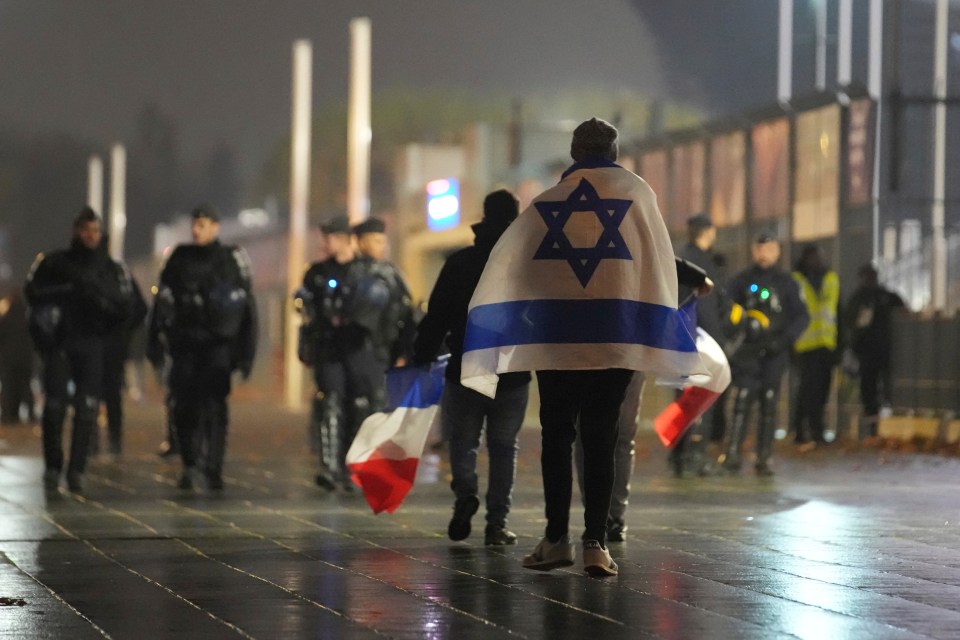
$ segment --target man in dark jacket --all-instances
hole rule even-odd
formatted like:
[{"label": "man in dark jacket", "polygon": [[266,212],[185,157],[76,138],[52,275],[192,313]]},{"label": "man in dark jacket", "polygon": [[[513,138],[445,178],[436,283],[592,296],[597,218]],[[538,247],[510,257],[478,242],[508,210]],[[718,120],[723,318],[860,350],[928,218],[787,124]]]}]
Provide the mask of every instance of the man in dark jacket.
[{"label": "man in dark jacket", "polygon": [[892,344],[892,315],[906,306],[900,295],[880,285],[877,268],[870,264],[865,264],[858,271],[859,285],[849,299],[846,308],[844,327],[846,338],[859,363],[860,391],[864,412],[865,437],[875,437],[881,404],[889,401],[891,388],[890,373],[890,363]]},{"label": "man in dark jacket", "polygon": [[133,291],[129,272],[108,256],[102,243],[102,227],[99,215],[86,206],[74,220],[73,240],[69,249],[41,256],[32,269],[25,287],[26,298],[30,306],[31,335],[44,363],[43,382],[45,396],[42,423],[45,464],[44,485],[49,490],[57,490],[64,463],[62,440],[63,424],[70,401],[68,386],[73,381],[74,426],[66,478],[69,490],[80,494],[84,488],[84,476],[92,431],[96,424],[103,378],[103,358],[105,337],[129,319],[133,312]]},{"label": "man in dark jacket", "polygon": [[451,487],[455,496],[454,513],[448,527],[448,536],[453,540],[463,540],[471,534],[471,519],[479,507],[479,491],[476,465],[482,429],[486,419],[486,441],[489,454],[489,472],[486,508],[485,546],[515,545],[516,535],[506,528],[516,467],[517,437],[524,419],[531,376],[527,373],[509,373],[500,376],[496,394],[492,399],[460,384],[461,364],[468,305],[493,247],[506,228],[518,216],[518,202],[513,194],[504,189],[486,195],[483,220],[472,227],[475,234],[474,245],[455,252],[446,259],[430,297],[427,313],[418,325],[414,351],[415,362],[426,363],[436,358],[445,340],[450,354],[441,406],[444,434],[448,436],[452,478]]},{"label": "man in dark jacket", "polygon": [[[690,218],[687,223],[688,243],[678,252],[677,257],[701,268],[713,283],[716,290],[699,297],[696,307],[697,324],[722,346],[725,342],[721,322],[725,276],[721,267],[715,262],[712,250],[716,239],[716,229],[708,214],[698,214]],[[681,438],[670,452],[668,459],[674,475],[679,478],[688,472],[704,474],[709,471],[705,458],[706,448],[713,426],[715,410],[722,414],[725,396],[721,396]],[[679,297],[681,303],[695,293],[695,289],[680,278]]]},{"label": "man in dark jacket", "polygon": [[808,325],[809,317],[796,282],[789,273],[777,265],[780,255],[780,242],[774,234],[765,231],[756,237],[751,247],[754,264],[731,279],[726,290],[732,301],[738,305],[731,314],[738,331],[738,343],[730,359],[733,385],[736,389],[733,414],[722,463],[726,471],[737,472],[741,466],[741,452],[752,403],[759,399],[760,413],[757,437],[755,471],[760,476],[773,475],[769,463],[776,424],[779,392],[782,376],[788,365],[791,346]]},{"label": "man in dark jacket", "polygon": [[238,370],[245,380],[250,375],[257,342],[257,315],[252,290],[249,260],[242,249],[221,244],[218,240],[220,213],[208,203],[193,209],[191,231],[194,243],[177,246],[162,270],[151,318],[148,355],[156,368],[163,371],[166,354],[172,359],[168,382],[183,467],[179,482],[180,490],[191,491],[199,484],[202,464],[207,486],[213,492],[224,488],[222,475],[228,424],[227,398],[231,389],[231,374]]},{"label": "man in dark jacket", "polygon": [[20,423],[20,408],[25,405],[28,422],[34,422],[34,398],[31,386],[34,370],[34,356],[29,335],[26,305],[20,292],[12,289],[5,297],[0,298],[0,424],[9,425]]}]

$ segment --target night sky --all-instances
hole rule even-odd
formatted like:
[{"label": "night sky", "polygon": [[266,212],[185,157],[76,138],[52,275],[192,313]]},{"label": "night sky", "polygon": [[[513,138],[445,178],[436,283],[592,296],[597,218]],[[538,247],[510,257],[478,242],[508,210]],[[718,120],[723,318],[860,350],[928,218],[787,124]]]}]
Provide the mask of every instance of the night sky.
[{"label": "night sky", "polygon": [[[310,38],[314,49],[314,109],[346,103],[349,59],[349,21],[358,15],[371,17],[373,37],[373,96],[395,88],[456,91],[513,98],[548,98],[560,91],[627,92],[690,105],[712,118],[771,103],[775,95],[777,3],[773,0],[609,0],[598,4],[574,0],[518,0],[382,2],[322,0],[0,0],[0,130],[33,133],[65,133],[107,153],[110,144],[132,139],[138,115],[150,104],[175,121],[184,160],[198,167],[219,145],[229,145],[236,154],[242,181],[253,180],[289,131],[292,41]],[[544,113],[555,119],[578,120],[593,113]],[[797,48],[805,46],[800,33]]]}]

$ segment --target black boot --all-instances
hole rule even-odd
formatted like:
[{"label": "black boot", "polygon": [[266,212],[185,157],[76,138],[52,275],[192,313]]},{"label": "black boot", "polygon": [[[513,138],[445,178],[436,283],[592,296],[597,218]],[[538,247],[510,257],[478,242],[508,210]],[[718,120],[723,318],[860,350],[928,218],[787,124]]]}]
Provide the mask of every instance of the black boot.
[{"label": "black boot", "polygon": [[776,423],[778,396],[776,389],[764,389],[760,398],[760,414],[757,438],[757,456],[755,467],[756,475],[765,476],[772,476],[773,472],[769,465],[769,459],[771,455]]},{"label": "black boot", "polygon": [[735,397],[732,420],[728,427],[725,454],[722,465],[726,471],[735,472],[740,470],[742,463],[741,451],[746,435],[747,422],[749,418],[750,407],[752,403],[754,394],[752,390],[747,388],[739,388]]}]

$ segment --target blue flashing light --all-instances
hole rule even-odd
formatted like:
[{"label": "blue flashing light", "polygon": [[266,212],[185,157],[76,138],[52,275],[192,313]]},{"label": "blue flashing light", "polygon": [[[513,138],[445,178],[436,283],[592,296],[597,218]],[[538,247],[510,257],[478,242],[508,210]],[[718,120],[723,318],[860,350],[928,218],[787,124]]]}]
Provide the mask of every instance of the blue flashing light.
[{"label": "blue flashing light", "polygon": [[452,228],[459,225],[460,218],[459,181],[454,178],[449,178],[430,181],[426,186],[427,194],[427,225],[429,229],[434,231]]},{"label": "blue flashing light", "polygon": [[335,279],[331,278],[328,282],[327,284],[329,288],[334,289],[338,286],[338,281]]},{"label": "blue flashing light", "polygon": [[759,289],[758,285],[754,283],[749,286],[749,291],[752,293],[756,293]]}]

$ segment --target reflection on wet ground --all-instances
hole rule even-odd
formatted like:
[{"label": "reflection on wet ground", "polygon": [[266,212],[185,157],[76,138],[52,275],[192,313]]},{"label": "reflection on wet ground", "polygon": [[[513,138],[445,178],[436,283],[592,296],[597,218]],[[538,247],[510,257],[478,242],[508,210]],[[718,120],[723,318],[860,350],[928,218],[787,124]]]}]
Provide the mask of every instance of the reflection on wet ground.
[{"label": "reflection on wet ground", "polygon": [[[543,522],[539,470],[539,433],[525,428],[510,527],[520,535],[519,546],[495,549],[482,546],[482,511],[474,520],[474,536],[458,544],[444,538],[451,507],[448,470],[442,457],[424,460],[416,488],[396,514],[373,516],[359,494],[325,493],[313,486],[303,418],[271,407],[236,406],[224,495],[181,495],[176,488],[177,465],[152,455],[162,430],[159,407],[149,404],[130,407],[126,455],[92,463],[86,497],[42,492],[39,436],[28,426],[0,430],[0,638],[585,638],[960,638],[960,500],[956,490],[960,461],[936,456],[831,447],[801,456],[782,443],[773,480],[750,475],[675,480],[667,475],[664,452],[647,433],[639,444],[627,543],[610,546],[621,567],[620,577],[604,580],[585,577],[579,565],[545,574],[523,570],[518,563],[542,535]],[[572,522],[580,522],[579,505],[574,505]]]}]

